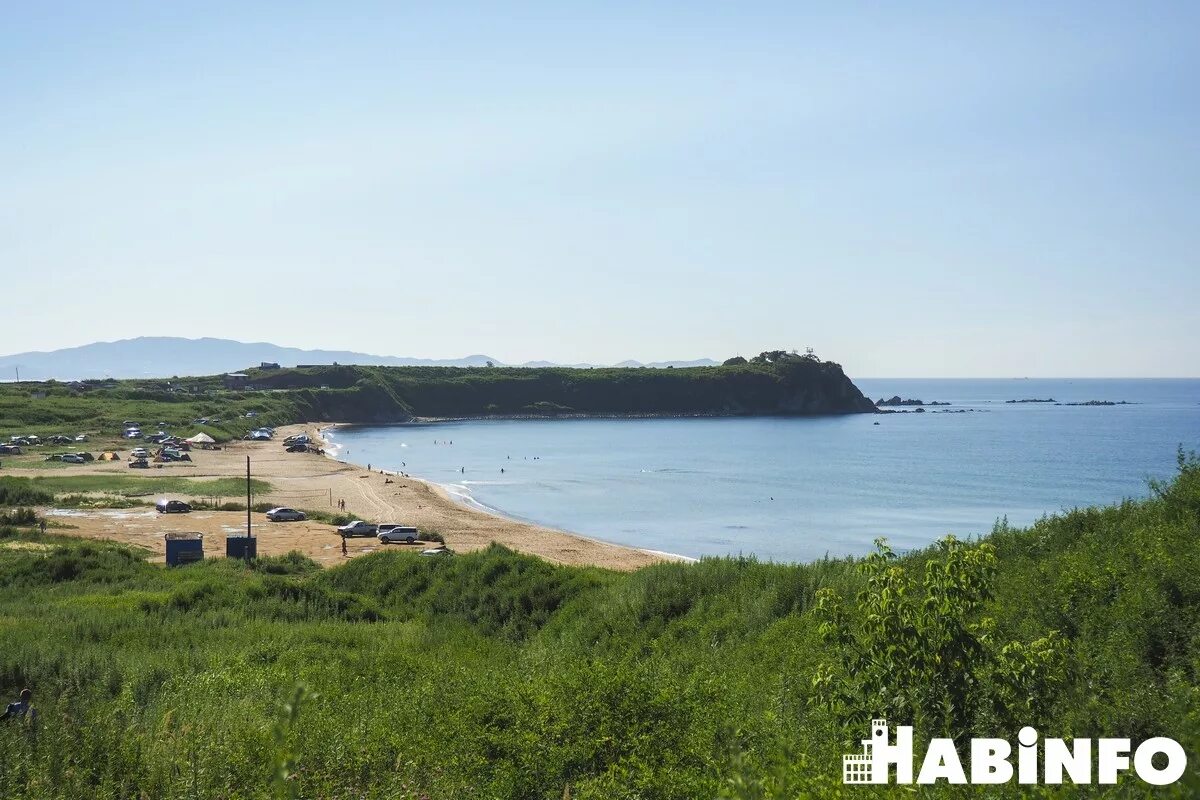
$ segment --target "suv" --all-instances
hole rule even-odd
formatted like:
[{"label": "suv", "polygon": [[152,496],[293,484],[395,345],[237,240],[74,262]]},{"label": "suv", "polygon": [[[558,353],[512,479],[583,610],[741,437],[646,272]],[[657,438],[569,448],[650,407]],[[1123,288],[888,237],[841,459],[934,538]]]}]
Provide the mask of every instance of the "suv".
[{"label": "suv", "polygon": [[160,514],[173,513],[188,513],[192,510],[190,504],[177,500],[165,500],[159,500],[156,504],[156,509]]},{"label": "suv", "polygon": [[386,544],[396,542],[404,542],[410,544],[414,543],[418,537],[418,531],[416,527],[394,524],[382,524],[378,526],[377,537],[382,544]]},{"label": "suv", "polygon": [[294,509],[283,507],[277,507],[266,512],[266,518],[270,521],[302,521],[307,519],[305,513]]},{"label": "suv", "polygon": [[337,529],[340,535],[348,537],[355,536],[372,536],[376,535],[378,529],[376,525],[359,520],[356,520],[346,525],[340,526]]}]

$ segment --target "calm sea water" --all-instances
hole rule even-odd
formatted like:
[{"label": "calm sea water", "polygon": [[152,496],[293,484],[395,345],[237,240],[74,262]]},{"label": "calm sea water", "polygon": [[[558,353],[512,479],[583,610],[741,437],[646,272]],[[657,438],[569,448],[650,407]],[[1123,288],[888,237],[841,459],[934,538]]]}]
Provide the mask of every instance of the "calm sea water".
[{"label": "calm sea water", "polygon": [[[791,561],[869,551],[874,538],[885,535],[896,548],[920,547],[949,532],[962,536],[986,533],[999,517],[1021,525],[1062,509],[1147,495],[1147,479],[1172,476],[1177,446],[1200,450],[1200,380],[937,380],[861,379],[855,383],[873,399],[895,395],[953,403],[946,410],[972,409],[966,413],[863,415],[819,419],[757,418],[629,420],[481,421],[338,429],[334,437],[346,460],[405,472],[442,484],[462,500],[508,515],[614,542],[686,555],[753,554],[764,559]],[[1058,401],[1125,400],[1136,405],[1088,407],[1004,403],[1025,398],[1053,398]]]}]

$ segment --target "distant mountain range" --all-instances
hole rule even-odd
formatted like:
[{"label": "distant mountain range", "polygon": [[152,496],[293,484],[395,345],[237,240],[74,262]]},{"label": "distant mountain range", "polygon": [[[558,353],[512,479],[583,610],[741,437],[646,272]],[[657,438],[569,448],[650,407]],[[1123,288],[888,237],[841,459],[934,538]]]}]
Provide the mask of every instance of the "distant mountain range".
[{"label": "distant mountain range", "polygon": [[[265,343],[250,343],[214,338],[189,339],[178,337],[140,337],[112,342],[100,342],[45,352],[26,352],[0,357],[0,381],[13,381],[19,372],[20,380],[78,380],[92,378],[136,378],[215,374],[233,371],[269,362],[287,366],[302,364],[341,364],[399,366],[445,366],[462,367],[485,366],[490,362],[497,366],[587,368],[607,365],[582,363],[570,364],[536,361],[510,365],[485,355],[471,355],[456,359],[431,359],[374,355],[350,351],[308,350]],[[661,368],[716,365],[710,358],[688,361],[652,362],[625,361],[612,366]]]}]

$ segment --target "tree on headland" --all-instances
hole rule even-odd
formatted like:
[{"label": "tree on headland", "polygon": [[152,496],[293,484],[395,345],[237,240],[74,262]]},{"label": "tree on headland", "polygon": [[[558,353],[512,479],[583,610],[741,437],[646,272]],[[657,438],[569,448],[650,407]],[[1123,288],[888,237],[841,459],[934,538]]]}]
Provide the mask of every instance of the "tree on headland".
[{"label": "tree on headland", "polygon": [[747,359],[739,355],[728,359],[723,362],[722,366],[734,366],[748,364]]},{"label": "tree on headland", "polygon": [[791,362],[805,361],[820,362],[820,358],[813,353],[811,347],[803,354],[799,354],[796,350],[788,351],[782,350],[764,351],[750,360],[750,363],[761,364],[775,364]]}]

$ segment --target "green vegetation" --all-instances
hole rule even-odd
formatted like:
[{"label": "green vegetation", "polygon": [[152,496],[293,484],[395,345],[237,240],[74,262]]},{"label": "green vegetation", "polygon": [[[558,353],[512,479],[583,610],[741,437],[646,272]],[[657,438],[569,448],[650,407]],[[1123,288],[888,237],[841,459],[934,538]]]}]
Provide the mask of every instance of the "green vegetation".
[{"label": "green vegetation", "polygon": [[0,477],[0,506],[21,506],[46,505],[53,501],[53,497],[50,492],[41,487],[34,486],[29,479],[6,477]]},{"label": "green vegetation", "polygon": [[[888,713],[893,724],[917,721],[919,738],[947,732],[1014,738],[1017,725],[1034,722],[1043,736],[1169,736],[1182,742],[1193,763],[1181,784],[1154,795],[1195,796],[1200,789],[1196,760],[1200,739],[1200,461],[1181,457],[1179,475],[1144,501],[1071,511],[1020,530],[1001,523],[982,543],[947,542],[913,553],[782,566],[732,558],[662,565],[627,574],[555,566],[499,548],[432,559],[392,550],[323,571],[299,554],[246,564],[216,560],[171,570],[150,565],[129,549],[5,528],[0,536],[0,692],[12,697],[27,684],[41,713],[37,726],[0,725],[0,797],[640,798],[762,798],[838,795],[841,753],[856,751],[871,716]],[[987,796],[1076,796],[1076,792],[1013,785]],[[1120,796],[1147,797],[1147,788],[1134,782],[1108,790]],[[944,787],[922,795],[963,797]]]},{"label": "green vegetation", "polygon": [[[100,493],[127,498],[147,497],[164,494],[174,494],[192,497],[245,497],[246,479],[233,477],[196,480],[183,476],[162,476],[148,477],[120,474],[72,475],[38,476],[32,478],[7,476],[0,479],[0,505],[46,505],[53,502],[53,495]],[[265,494],[273,488],[268,482],[252,478],[250,485],[253,494]]]},{"label": "green vegetation", "polygon": [[[220,376],[175,379],[0,384],[0,434],[67,434],[120,435],[124,420],[136,421],[150,429],[162,421],[174,432],[203,430],[221,441],[240,437],[256,425],[278,425],[310,421],[399,422],[415,417],[508,416],[558,416],[568,414],[660,415],[725,414],[825,414],[871,412],[875,408],[847,378],[839,365],[814,358],[775,351],[717,367],[674,369],[568,369],[323,366],[301,369],[247,370],[248,387],[227,388]],[[207,425],[192,424],[199,419],[211,420]]]}]

